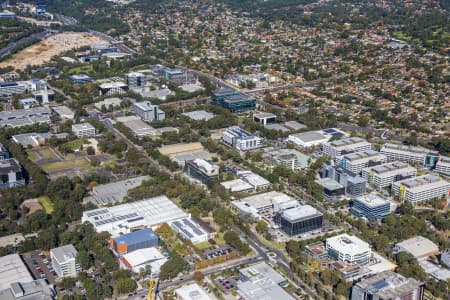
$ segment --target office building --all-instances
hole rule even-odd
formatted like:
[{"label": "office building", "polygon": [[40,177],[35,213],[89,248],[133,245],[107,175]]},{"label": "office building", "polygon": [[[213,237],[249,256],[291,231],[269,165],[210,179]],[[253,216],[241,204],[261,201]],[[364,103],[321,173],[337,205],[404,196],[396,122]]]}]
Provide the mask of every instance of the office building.
[{"label": "office building", "polygon": [[271,183],[263,177],[249,170],[241,170],[236,172],[236,176],[252,186],[255,190],[264,190],[270,187]]},{"label": "office building", "polygon": [[219,174],[219,167],[215,165],[208,161],[201,159],[190,160],[185,162],[184,170],[186,174],[193,178],[197,179],[203,183],[208,184],[212,180],[218,178]]},{"label": "office building", "polygon": [[245,151],[257,149],[263,146],[264,139],[254,135],[247,131],[238,127],[233,127],[228,129],[223,133],[222,137],[222,141],[226,144],[240,151]]},{"label": "office building", "polygon": [[425,148],[419,147],[402,145],[396,144],[386,143],[380,148],[380,153],[385,155],[389,161],[400,161],[411,164],[415,164],[421,166],[434,167],[435,164],[439,155],[437,152],[429,150]]},{"label": "office building", "polygon": [[147,79],[144,74],[143,74],[139,72],[131,72],[127,74],[126,75],[126,82],[129,88],[131,89],[140,88],[146,85],[147,81]]},{"label": "office building", "polygon": [[375,193],[370,194],[361,196],[353,199],[352,204],[350,211],[355,215],[359,217],[368,219],[369,220],[380,220],[390,214],[390,202],[382,197]]},{"label": "office building", "polygon": [[24,84],[20,82],[0,82],[0,95],[5,96],[10,96],[14,94],[20,94],[26,92],[27,88],[28,87]]},{"label": "office building", "polygon": [[142,102],[137,102],[133,104],[133,110],[142,120],[147,121],[152,121],[156,120],[160,121],[165,119],[165,112],[160,109],[157,105],[151,105],[153,104],[149,101],[144,101]]},{"label": "office building", "polygon": [[326,201],[333,202],[333,203],[342,200],[343,196],[346,194],[345,191],[345,187],[337,182],[333,179],[325,177],[326,178],[316,179],[315,182],[323,188],[324,197]]},{"label": "office building", "polygon": [[379,190],[386,188],[391,186],[393,182],[413,177],[415,177],[418,171],[413,167],[406,163],[398,161],[394,161],[362,169],[362,176],[372,185]]},{"label": "office building", "polygon": [[175,290],[175,294],[176,300],[213,300],[198,284],[194,283],[188,285],[186,285]]},{"label": "office building", "polygon": [[146,175],[133,178],[126,179],[121,181],[113,182],[96,186],[92,188],[91,196],[89,196],[84,199],[84,202],[90,202],[95,205],[100,206],[111,204],[115,204],[121,202],[127,194],[128,191],[141,185],[144,180],[150,179],[150,177]]},{"label": "office building", "polygon": [[155,247],[159,245],[159,237],[149,228],[143,229],[124,234],[114,238],[110,237],[109,241],[110,247],[114,250],[116,254],[121,255],[127,254],[140,249],[147,248]]},{"label": "office building", "polygon": [[121,95],[125,95],[128,91],[128,85],[122,82],[107,82],[109,83],[104,83],[99,86],[101,96]]},{"label": "office building", "polygon": [[69,76],[69,80],[72,84],[77,85],[82,85],[88,83],[92,83],[93,81],[91,77],[85,74],[77,74]]},{"label": "office building", "polygon": [[189,216],[169,199],[163,195],[153,198],[131,202],[119,205],[91,210],[83,212],[82,222],[90,222],[94,227],[97,232],[107,231],[114,237],[140,229],[147,228],[157,229],[162,224],[181,219]]},{"label": "office building", "polygon": [[316,230],[321,229],[324,215],[311,206],[307,205],[302,206],[298,206],[287,209],[285,209],[280,212],[278,212],[274,219],[276,224],[280,225],[280,229],[290,236],[301,234],[312,231]]},{"label": "office building", "polygon": [[445,176],[450,176],[450,157],[444,157],[440,156],[438,160],[435,167],[435,172]]},{"label": "office building", "polygon": [[343,234],[326,239],[325,245],[329,256],[334,259],[338,261],[346,262],[346,263],[363,265],[369,263],[372,253],[371,249],[368,243],[360,239],[355,236],[351,236],[347,234]]},{"label": "office building", "polygon": [[386,271],[360,281],[353,286],[351,296],[351,300],[365,300],[369,299],[378,300],[402,299],[415,300],[424,300],[424,283],[420,282],[413,278],[406,278],[400,274],[390,271]]},{"label": "office building", "polygon": [[353,138],[348,138],[330,142],[323,143],[323,153],[329,156],[333,159],[339,156],[350,153],[363,151],[367,151],[371,150],[371,144],[364,139],[357,137],[351,137]]},{"label": "office building", "polygon": [[79,265],[76,261],[77,251],[73,245],[69,244],[61,247],[55,248],[50,250],[51,263],[54,269],[58,276],[62,278],[67,277],[76,277],[77,273],[81,271],[81,267]]},{"label": "office building", "polygon": [[256,99],[240,92],[229,88],[223,88],[212,91],[212,100],[214,104],[224,107],[232,112],[236,112],[252,110],[256,108]]},{"label": "office building", "polygon": [[419,236],[414,237],[396,244],[395,243],[394,250],[397,252],[406,252],[410,254],[415,258],[419,260],[428,258],[428,257],[440,254],[439,247],[434,243],[425,237]]},{"label": "office building", "polygon": [[358,197],[364,195],[366,190],[366,179],[350,171],[339,166],[334,166],[326,165],[322,171],[322,177],[326,178],[330,178],[338,183],[343,186],[344,186],[346,195],[352,197]]},{"label": "office building", "polygon": [[0,160],[0,189],[7,188],[24,185],[26,184],[25,175],[18,161],[12,157],[8,159],[4,159]]},{"label": "office building", "polygon": [[414,205],[426,201],[437,198],[447,198],[449,195],[450,183],[444,180],[441,180],[438,176],[430,175],[423,175],[423,176],[407,179],[395,182],[392,185],[392,193],[402,201],[408,201]]},{"label": "office building", "polygon": [[239,272],[239,280],[237,284],[238,286],[237,293],[241,296],[243,300],[252,300],[273,299],[293,300],[295,299],[281,287],[287,285],[287,280],[277,272],[264,262],[262,262],[245,268],[242,268]]},{"label": "office building", "polygon": [[253,114],[253,119],[254,121],[263,125],[265,125],[272,124],[276,122],[276,115],[271,113],[256,113],[258,114]]},{"label": "office building", "polygon": [[362,151],[335,157],[335,163],[352,172],[358,174],[360,174],[363,168],[365,168],[381,164],[387,162],[386,156],[375,151]]},{"label": "office building", "polygon": [[94,126],[89,123],[83,123],[79,124],[73,124],[72,127],[72,132],[79,138],[87,137],[91,137],[95,136],[96,132],[96,130]]},{"label": "office building", "polygon": [[[272,192],[268,192],[247,197],[240,200],[236,200],[231,202],[231,207],[236,210],[239,214],[243,215],[255,220],[259,220],[261,212],[269,210],[276,206],[278,211],[277,203],[282,203],[294,200],[289,196],[283,193],[275,191],[270,191]],[[298,205],[298,201],[295,201],[297,205]]]},{"label": "office building", "polygon": [[208,233],[201,227],[192,220],[188,218],[182,218],[184,219],[174,221],[169,223],[170,227],[180,234],[184,239],[188,240],[194,244],[197,244],[208,240]]},{"label": "office building", "polygon": [[120,257],[120,267],[127,269],[135,273],[139,273],[144,270],[149,266],[151,271],[151,275],[156,276],[159,274],[161,266],[169,259],[155,247],[149,248],[143,248],[124,255]]},{"label": "office building", "polygon": [[36,91],[34,91],[31,93],[35,100],[40,104],[46,104],[55,100],[55,95],[53,91],[52,90],[48,90],[46,84],[43,89]]},{"label": "office building", "polygon": [[285,167],[294,171],[295,170],[304,168],[308,167],[309,163],[315,161],[310,157],[297,150],[293,149],[280,149],[274,150],[270,149],[264,153],[263,157],[265,161],[273,167],[278,165],[282,165]]},{"label": "office building", "polygon": [[11,158],[11,154],[10,153],[4,145],[0,143],[0,161],[9,159]]}]

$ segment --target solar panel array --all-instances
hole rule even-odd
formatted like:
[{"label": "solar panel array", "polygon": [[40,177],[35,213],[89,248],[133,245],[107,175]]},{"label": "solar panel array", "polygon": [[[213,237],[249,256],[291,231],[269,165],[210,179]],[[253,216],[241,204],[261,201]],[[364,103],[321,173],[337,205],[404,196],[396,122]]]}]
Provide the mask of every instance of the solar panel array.
[{"label": "solar panel array", "polygon": [[133,218],[138,216],[138,214],[136,213],[132,213],[124,215],[116,216],[115,216],[109,219],[103,220],[102,220],[95,222],[95,226],[103,225],[108,223],[112,223],[114,222],[123,220]]},{"label": "solar panel array", "polygon": [[91,217],[96,216],[102,214],[104,214],[108,212],[108,209],[101,209],[103,210],[98,210],[87,213],[87,217]]}]

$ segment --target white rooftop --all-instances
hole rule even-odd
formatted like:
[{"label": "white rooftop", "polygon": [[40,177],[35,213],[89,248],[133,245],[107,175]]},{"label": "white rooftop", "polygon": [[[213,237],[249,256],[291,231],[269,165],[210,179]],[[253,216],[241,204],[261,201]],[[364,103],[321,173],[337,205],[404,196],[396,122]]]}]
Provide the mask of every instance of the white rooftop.
[{"label": "white rooftop", "polygon": [[204,110],[196,110],[198,111],[193,111],[182,113],[182,115],[186,116],[191,119],[196,120],[207,120],[205,121],[212,119],[215,115],[212,113],[208,112]]},{"label": "white rooftop", "polygon": [[331,237],[326,240],[327,245],[333,249],[337,251],[342,253],[346,253],[353,256],[357,255],[370,249],[370,245],[366,242],[362,240],[355,236],[351,236],[347,234],[342,234],[337,236]]},{"label": "white rooftop", "polygon": [[194,283],[182,287],[175,290],[175,294],[182,300],[212,300],[212,299],[198,284]]},{"label": "white rooftop", "polygon": [[427,175],[419,176],[420,177],[411,178],[395,182],[394,181],[394,185],[405,186],[409,190],[414,193],[421,192],[421,191],[430,190],[443,187],[444,186],[449,186],[450,188],[450,183],[444,180],[442,180],[437,176],[431,175]]},{"label": "white rooftop", "polygon": [[122,259],[126,260],[131,266],[136,266],[153,261],[159,260],[164,258],[165,257],[156,247],[152,247],[150,248],[142,248],[126,254],[122,256]]},{"label": "white rooftop", "polygon": [[275,199],[279,199],[282,198],[287,199],[287,198],[291,199],[292,198],[283,193],[275,191],[270,191],[272,192],[268,192],[251,196],[241,199],[242,202],[245,202],[259,210],[263,208],[272,206],[273,202],[274,201],[278,201]]},{"label": "white rooftop", "polygon": [[6,289],[10,287],[10,284],[17,282],[29,282],[34,281],[30,273],[22,260],[18,254],[5,255],[7,256],[0,257],[0,290]]},{"label": "white rooftop", "polygon": [[231,192],[241,192],[250,190],[254,189],[254,187],[248,183],[241,179],[234,179],[236,180],[232,180],[219,183],[226,189],[229,190],[231,190]]},{"label": "white rooftop", "polygon": [[379,194],[375,193],[369,193],[371,194],[364,195],[356,198],[358,201],[369,207],[376,207],[387,203],[391,203],[389,201],[381,197]]},{"label": "white rooftop", "polygon": [[284,218],[292,222],[305,218],[311,217],[316,215],[320,215],[320,213],[313,207],[309,205],[302,205],[304,206],[299,206],[289,209],[283,211],[282,214]]},{"label": "white rooftop", "polygon": [[439,247],[434,243],[428,239],[421,236],[417,236],[410,239],[401,242],[396,244],[396,248],[401,251],[405,251],[411,254],[415,257],[418,258],[422,257],[427,256],[431,253],[435,253],[439,252]]}]

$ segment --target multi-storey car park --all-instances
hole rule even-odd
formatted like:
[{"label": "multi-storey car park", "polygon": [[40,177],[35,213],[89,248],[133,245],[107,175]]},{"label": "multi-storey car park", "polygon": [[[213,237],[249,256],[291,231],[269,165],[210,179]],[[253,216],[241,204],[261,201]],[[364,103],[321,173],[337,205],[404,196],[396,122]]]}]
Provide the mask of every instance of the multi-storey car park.
[{"label": "multi-storey car park", "polygon": [[408,163],[414,163],[420,166],[425,166],[432,167],[434,166],[439,155],[438,153],[425,148],[412,146],[400,145],[397,144],[385,143],[379,151],[386,156],[389,161],[396,161],[394,160],[402,161]]},{"label": "multi-storey car park", "polygon": [[444,180],[441,180],[438,176],[430,175],[423,175],[423,176],[407,179],[395,182],[392,185],[392,193],[402,201],[408,201],[414,205],[422,202],[437,198],[443,197],[448,198],[449,194],[450,187],[450,183]]},{"label": "multi-storey car park", "polygon": [[336,157],[335,162],[342,167],[351,171],[357,174],[360,174],[363,168],[366,168],[371,166],[380,164],[386,162],[387,160],[386,156],[375,151],[360,151],[362,152],[357,152],[344,155]]},{"label": "multi-storey car park", "polygon": [[371,150],[371,144],[364,139],[357,137],[350,138],[329,142],[323,144],[323,152],[327,155],[334,159],[336,156],[340,156],[346,154],[354,152],[367,151]]},{"label": "multi-storey car park", "polygon": [[366,179],[368,183],[372,185],[378,189],[382,189],[391,186],[393,182],[416,176],[417,170],[405,162],[395,161],[393,162],[389,162],[384,164],[366,168],[362,169],[362,176]]}]

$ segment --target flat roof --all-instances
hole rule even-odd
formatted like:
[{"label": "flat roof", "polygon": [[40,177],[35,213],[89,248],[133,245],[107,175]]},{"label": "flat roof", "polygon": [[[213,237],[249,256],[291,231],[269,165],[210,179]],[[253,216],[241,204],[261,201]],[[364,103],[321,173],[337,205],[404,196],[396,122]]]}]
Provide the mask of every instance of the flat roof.
[{"label": "flat roof", "polygon": [[357,255],[363,252],[370,251],[371,249],[369,244],[355,236],[347,235],[349,234],[343,234],[328,238],[326,241],[327,246],[330,247],[339,252],[348,254],[353,255]]},{"label": "flat roof", "polygon": [[126,86],[128,85],[123,82],[105,82],[107,83],[102,83],[99,87],[102,89],[117,88],[121,88],[128,87]]},{"label": "flat roof", "polygon": [[256,137],[253,134],[241,128],[237,127],[230,127],[232,128],[228,128],[224,133],[231,135],[236,138],[245,139],[250,139]]},{"label": "flat roof", "polygon": [[0,238],[0,245],[4,246],[13,245],[17,245],[21,242],[25,240],[24,235],[21,233],[18,233],[9,235],[1,237]]},{"label": "flat roof", "polygon": [[265,186],[270,185],[270,182],[263,177],[253,172],[248,170],[243,170],[245,171],[239,171],[237,172],[237,176],[251,185],[256,188]]},{"label": "flat roof", "polygon": [[181,235],[190,240],[194,238],[203,236],[207,235],[207,232],[203,230],[200,226],[190,219],[188,218],[182,218],[184,219],[177,220],[170,223],[170,226],[175,230],[181,234]]},{"label": "flat roof", "polygon": [[350,146],[361,145],[359,144],[366,145],[371,145],[365,139],[357,137],[350,137],[352,138],[347,138],[335,141],[330,142],[329,144],[334,147],[339,148],[346,148]]},{"label": "flat roof", "polygon": [[294,130],[299,130],[308,127],[296,121],[288,121],[283,124],[283,125],[289,129]]},{"label": "flat roof", "polygon": [[253,118],[254,117],[261,119],[272,118],[276,118],[276,115],[272,113],[268,113],[264,112],[262,113],[257,113],[253,114]]},{"label": "flat roof", "polygon": [[411,153],[424,155],[424,156],[430,153],[434,153],[437,154],[437,152],[421,147],[414,146],[408,145],[395,144],[389,143],[387,143],[382,145],[381,151],[385,151],[385,150],[399,153],[403,153],[407,152]]},{"label": "flat roof", "polygon": [[322,178],[320,179],[316,179],[315,182],[325,188],[331,191],[343,188],[345,187],[336,181],[330,178]]},{"label": "flat roof", "polygon": [[71,109],[66,106],[60,105],[62,106],[55,106],[51,107],[52,110],[59,115],[74,115],[74,113]]},{"label": "flat roof", "polygon": [[134,103],[134,106],[137,107],[142,110],[146,111],[150,111],[154,110],[155,106],[149,101],[141,101],[143,102],[138,102]]},{"label": "flat roof", "polygon": [[371,207],[377,207],[383,205],[387,203],[389,204],[391,203],[387,200],[381,197],[379,194],[375,193],[369,193],[371,194],[364,195],[356,198],[355,201],[361,202],[362,203],[366,206]]},{"label": "flat roof", "polygon": [[289,135],[291,136],[301,140],[306,143],[309,142],[324,140],[325,140],[329,139],[324,135],[318,131],[310,131],[306,132]]},{"label": "flat roof", "polygon": [[197,283],[193,283],[179,288],[175,290],[175,294],[182,300],[213,300]]},{"label": "flat roof", "polygon": [[113,239],[114,241],[117,245],[121,245],[125,244],[127,245],[136,244],[140,242],[150,240],[159,239],[157,235],[151,229],[147,228],[135,231],[121,235],[120,236]]},{"label": "flat roof", "polygon": [[182,113],[182,115],[186,116],[191,119],[196,120],[204,120],[206,121],[211,119],[215,117],[215,114],[208,112],[204,110],[195,110],[197,111],[193,111]]},{"label": "flat roof", "polygon": [[24,282],[24,283],[33,281],[33,278],[19,255],[17,254],[13,254],[0,257],[0,290],[8,289],[12,283],[20,282]]},{"label": "flat roof", "polygon": [[422,257],[434,252],[439,252],[439,247],[434,243],[428,239],[422,236],[417,236],[401,242],[396,244],[396,248],[397,247],[411,254],[415,257]]},{"label": "flat roof", "polygon": [[404,162],[396,161],[392,162],[390,162],[383,164],[367,168],[368,171],[371,171],[377,174],[381,174],[385,175],[390,174],[400,174],[406,172],[413,171],[417,170],[415,168]]},{"label": "flat roof", "polygon": [[323,215],[322,213],[318,212],[318,210],[313,207],[309,205],[302,205],[304,206],[299,206],[289,209],[283,211],[282,214],[284,218],[291,222],[294,222],[313,217]]},{"label": "flat roof", "polygon": [[11,121],[11,119],[23,119],[28,117],[37,116],[50,115],[51,113],[51,109],[46,107],[34,107],[32,108],[26,109],[22,109],[11,111],[6,111],[0,112],[0,120],[5,120]]},{"label": "flat roof", "polygon": [[362,160],[371,160],[371,159],[376,157],[377,158],[383,159],[386,157],[383,155],[376,151],[368,150],[370,151],[361,151],[348,154],[341,156],[341,158],[343,158],[351,162]]},{"label": "flat roof", "polygon": [[132,267],[141,265],[142,264],[153,261],[158,260],[166,258],[165,257],[157,248],[153,247],[149,248],[142,248],[126,254],[121,257],[121,259],[126,260]]},{"label": "flat roof", "polygon": [[95,127],[89,123],[81,123],[79,124],[73,124],[72,127],[72,131],[78,130],[76,131],[83,130],[95,130]]},{"label": "flat roof", "polygon": [[124,180],[96,186],[93,188],[92,195],[84,199],[97,205],[105,205],[109,203],[121,202],[129,190],[134,188],[140,186],[144,180],[150,179],[150,176],[141,176]]},{"label": "flat roof", "polygon": [[269,192],[263,193],[247,197],[240,200],[240,201],[248,203],[251,206],[259,210],[268,207],[272,206],[273,200],[279,197],[290,198],[292,198],[283,193],[275,191],[271,191]]},{"label": "flat roof", "polygon": [[231,192],[241,192],[251,190],[255,189],[254,188],[253,186],[241,179],[234,179],[236,180],[232,180],[219,183],[226,189],[229,190],[231,190]]},{"label": "flat roof", "polygon": [[440,188],[438,187],[449,186],[450,188],[450,183],[444,180],[441,180],[440,177],[433,175],[425,175],[417,177],[416,177],[394,182],[394,185],[403,186],[404,186],[413,192],[417,192],[434,188]]},{"label": "flat roof", "polygon": [[70,260],[75,259],[77,255],[77,251],[72,244],[68,244],[57,248],[54,248],[50,250],[53,254],[56,259],[60,264],[63,262]]},{"label": "flat roof", "polygon": [[1,160],[0,161],[0,174],[7,174],[11,172],[19,172],[21,171],[21,167],[19,163],[16,159],[12,158],[9,159]]}]

